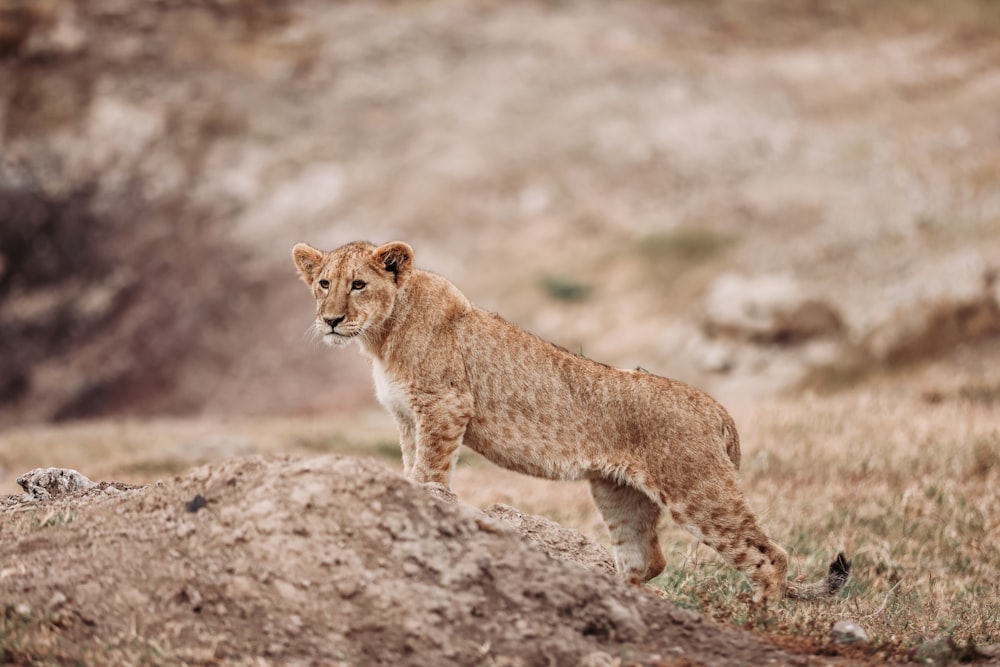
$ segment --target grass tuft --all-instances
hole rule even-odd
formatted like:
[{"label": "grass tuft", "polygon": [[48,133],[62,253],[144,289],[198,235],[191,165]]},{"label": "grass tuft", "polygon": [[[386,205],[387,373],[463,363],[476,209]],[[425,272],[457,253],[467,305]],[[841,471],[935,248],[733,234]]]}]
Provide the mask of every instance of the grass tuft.
[{"label": "grass tuft", "polygon": [[567,302],[581,302],[587,300],[592,294],[593,290],[591,286],[581,283],[569,278],[546,274],[540,278],[540,284],[546,294],[558,301]]},{"label": "grass tuft", "polygon": [[673,230],[649,235],[639,242],[639,251],[650,260],[659,261],[681,262],[687,264],[697,264],[717,257],[735,242],[735,237],[699,227],[683,227]]},{"label": "grass tuft", "polygon": [[[853,560],[851,578],[842,592],[825,602],[786,601],[768,610],[754,609],[745,579],[726,565],[706,546],[692,547],[691,537],[667,523],[661,539],[670,567],[651,584],[672,601],[719,621],[744,626],[774,641],[817,653],[909,660],[963,660],[979,647],[1000,644],[1000,418],[990,404],[948,399],[929,405],[922,397],[860,392],[853,396],[820,396],[769,406],[755,403],[753,410],[735,414],[744,441],[743,487],[768,533],[790,552],[790,578],[822,579],[828,559],[841,549]],[[853,620],[868,632],[869,644],[847,647],[833,643],[829,630],[837,620]]]}]

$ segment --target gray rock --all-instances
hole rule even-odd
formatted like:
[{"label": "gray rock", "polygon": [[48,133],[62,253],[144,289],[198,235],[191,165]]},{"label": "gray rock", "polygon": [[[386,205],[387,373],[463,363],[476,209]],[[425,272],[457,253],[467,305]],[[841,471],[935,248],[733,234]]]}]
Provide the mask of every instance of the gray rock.
[{"label": "gray rock", "polygon": [[840,644],[867,643],[869,638],[865,630],[857,623],[851,620],[842,620],[835,623],[832,630],[831,635],[834,642]]},{"label": "gray rock", "polygon": [[51,468],[40,468],[33,470],[18,477],[17,482],[32,499],[42,501],[54,497],[94,488],[98,485],[77,471],[71,469]]}]

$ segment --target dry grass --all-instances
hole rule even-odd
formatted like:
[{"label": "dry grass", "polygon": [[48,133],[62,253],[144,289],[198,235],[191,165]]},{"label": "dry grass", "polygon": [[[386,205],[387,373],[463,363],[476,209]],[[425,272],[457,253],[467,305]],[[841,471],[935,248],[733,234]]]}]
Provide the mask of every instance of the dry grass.
[{"label": "dry grass", "polygon": [[[733,407],[745,443],[742,476],[750,501],[770,534],[790,550],[792,576],[819,577],[836,550],[844,549],[853,560],[853,577],[845,592],[830,603],[788,603],[763,611],[749,605],[749,588],[741,576],[719,562],[712,552],[667,522],[661,532],[669,567],[652,585],[666,597],[721,621],[744,625],[779,641],[789,636],[810,642],[814,649],[829,650],[829,628],[838,619],[854,619],[869,632],[875,655],[902,657],[922,651],[944,651],[957,658],[962,647],[1000,642],[1000,417],[994,402],[958,388],[928,400],[924,391],[884,388],[831,396],[810,395]],[[197,463],[252,453],[273,451],[369,453],[399,465],[390,422],[376,411],[346,419],[302,419],[224,424],[211,422],[90,423],[5,433],[0,451],[3,491],[14,493],[13,475],[31,467],[53,465],[78,468],[93,478],[137,482],[168,476]],[[499,501],[551,517],[601,540],[606,538],[585,484],[545,482],[501,470],[472,455],[464,455],[453,486],[464,501],[481,507]]]},{"label": "dry grass", "polygon": [[747,585],[727,568],[721,568],[704,548],[694,550],[687,541],[668,532],[672,566],[656,583],[680,602],[723,620],[750,625],[768,633],[806,635],[825,645],[831,623],[848,617],[862,624],[873,638],[873,650],[895,656],[925,649],[934,640],[951,640],[951,646],[992,644],[1000,639],[1000,416],[993,406],[957,397],[932,403],[901,390],[776,402],[737,415],[744,435],[744,480],[752,506],[760,513],[770,533],[791,551],[793,572],[811,578],[821,575],[826,561],[840,548],[853,558],[854,576],[845,593],[833,602],[818,604],[786,603],[775,609],[755,613],[745,602]]},{"label": "dry grass", "polygon": [[[744,439],[742,478],[752,506],[759,514],[768,532],[790,550],[792,577],[819,578],[835,552],[845,550],[853,560],[853,576],[844,593],[831,602],[788,602],[767,611],[753,608],[747,582],[686,533],[667,522],[661,532],[668,569],[650,585],[670,600],[722,621],[745,626],[779,641],[790,635],[822,651],[836,651],[828,636],[835,621],[850,618],[863,626],[872,638],[869,654],[902,659],[931,651],[948,659],[960,659],[968,646],[1000,642],[1000,417],[994,404],[960,389],[930,401],[919,392],[881,389],[840,395],[780,399],[733,409]],[[475,463],[460,469],[454,487],[465,501],[482,506],[494,502],[510,502],[526,510],[545,514],[605,542],[606,537],[584,485],[543,482]]]}]

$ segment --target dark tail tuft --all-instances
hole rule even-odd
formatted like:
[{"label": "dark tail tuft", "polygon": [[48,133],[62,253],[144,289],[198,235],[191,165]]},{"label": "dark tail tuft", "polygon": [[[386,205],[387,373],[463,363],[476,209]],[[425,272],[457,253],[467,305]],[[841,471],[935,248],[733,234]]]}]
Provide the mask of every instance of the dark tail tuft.
[{"label": "dark tail tuft", "polygon": [[787,589],[787,595],[790,599],[803,600],[814,600],[832,597],[844,587],[850,576],[851,563],[841,551],[830,564],[828,570],[826,578],[821,581],[808,584],[802,583],[790,582]]},{"label": "dark tail tuft", "polygon": [[830,563],[826,581],[828,594],[832,596],[841,590],[849,579],[851,566],[851,561],[847,559],[843,552],[839,552],[834,560]]}]

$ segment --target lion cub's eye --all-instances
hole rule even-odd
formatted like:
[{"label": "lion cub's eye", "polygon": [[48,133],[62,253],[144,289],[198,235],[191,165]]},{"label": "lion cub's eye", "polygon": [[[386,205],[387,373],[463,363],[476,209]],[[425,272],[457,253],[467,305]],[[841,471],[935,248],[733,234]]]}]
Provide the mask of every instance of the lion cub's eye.
[{"label": "lion cub's eye", "polygon": [[351,285],[351,290],[359,290],[363,289],[366,285],[365,281],[359,280],[354,280]]},{"label": "lion cub's eye", "polygon": [[329,280],[323,279],[319,281],[319,286],[323,289],[327,289],[331,286]]}]

